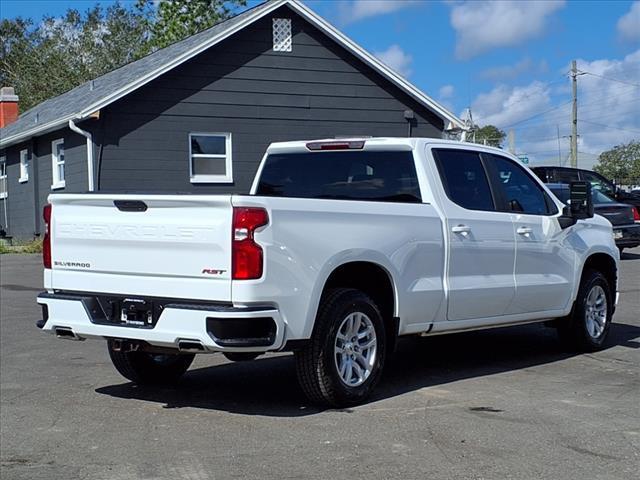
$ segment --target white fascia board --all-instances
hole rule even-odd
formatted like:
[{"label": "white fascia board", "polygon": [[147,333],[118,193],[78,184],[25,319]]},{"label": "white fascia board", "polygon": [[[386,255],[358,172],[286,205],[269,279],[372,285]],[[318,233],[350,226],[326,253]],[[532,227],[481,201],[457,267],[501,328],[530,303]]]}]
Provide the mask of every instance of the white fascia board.
[{"label": "white fascia board", "polygon": [[47,123],[36,126],[16,134],[9,136],[0,138],[0,148],[5,148],[17,143],[24,141],[35,135],[45,134],[63,127],[67,124],[69,120],[74,118],[76,115],[71,115]]}]

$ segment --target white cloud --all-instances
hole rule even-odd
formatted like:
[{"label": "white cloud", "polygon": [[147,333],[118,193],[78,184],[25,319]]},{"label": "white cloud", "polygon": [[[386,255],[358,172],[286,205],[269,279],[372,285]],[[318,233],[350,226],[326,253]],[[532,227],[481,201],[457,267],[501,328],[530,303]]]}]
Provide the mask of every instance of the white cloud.
[{"label": "white cloud", "polygon": [[404,76],[408,76],[412,73],[411,64],[413,60],[412,56],[403,51],[399,45],[393,43],[386,51],[374,52],[374,55],[384,63]]},{"label": "white cloud", "polygon": [[640,1],[635,1],[631,6],[630,10],[618,20],[617,25],[618,34],[623,40],[633,41],[640,40]]},{"label": "white cloud", "polygon": [[[610,149],[616,145],[640,138],[640,87],[634,86],[640,77],[640,49],[621,59],[578,60],[578,70],[599,76],[585,74],[578,77],[578,134],[579,166],[590,169],[601,152]],[[537,81],[524,86],[498,85],[490,91],[479,94],[472,103],[473,119],[480,125],[492,124],[504,130],[514,129],[518,153],[527,153],[532,163],[558,163],[557,125],[560,131],[560,158],[566,163],[569,153],[569,142],[566,136],[570,133],[571,105],[567,103],[571,98],[568,91],[558,91],[556,87]]]},{"label": "white cloud", "polygon": [[481,125],[490,124],[503,128],[511,125],[535,113],[551,108],[551,97],[549,89],[543,82],[535,81],[525,87],[511,87],[503,84],[499,85],[489,92],[479,94],[472,103],[472,110],[475,121]]},{"label": "white cloud", "polygon": [[469,1],[459,4],[455,4],[451,10],[450,22],[456,32],[456,57],[465,59],[478,55],[494,48],[514,46],[526,40],[534,38],[542,33],[548,16],[564,6],[564,0],[542,1],[485,0],[481,1]]},{"label": "white cloud", "polygon": [[447,99],[452,97],[455,91],[455,89],[453,85],[443,85],[439,90],[439,98],[443,99]]},{"label": "white cloud", "polygon": [[513,65],[508,65],[493,67],[484,70],[478,75],[482,78],[494,81],[502,81],[515,79],[525,74],[539,74],[548,71],[547,61],[543,60],[537,63],[532,60],[528,56]]},{"label": "white cloud", "polygon": [[352,0],[350,1],[342,1],[339,5],[339,13],[341,21],[345,24],[355,22],[370,17],[387,14],[410,6],[419,2],[415,0]]}]

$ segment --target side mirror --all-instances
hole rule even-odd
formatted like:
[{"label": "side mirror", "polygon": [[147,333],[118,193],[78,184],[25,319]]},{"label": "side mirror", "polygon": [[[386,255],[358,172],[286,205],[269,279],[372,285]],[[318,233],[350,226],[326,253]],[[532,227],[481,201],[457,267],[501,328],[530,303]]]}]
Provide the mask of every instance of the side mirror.
[{"label": "side mirror", "polygon": [[591,189],[591,184],[588,182],[571,182],[569,190],[569,197],[567,204],[564,208],[561,215],[558,219],[561,228],[565,229],[575,224],[580,219],[592,218],[594,214],[593,199]]},{"label": "side mirror", "polygon": [[580,219],[592,218],[594,215],[593,199],[591,189],[591,184],[588,182],[579,181],[581,182],[571,182],[570,187],[570,196],[569,194],[570,201],[569,206],[570,212],[570,216],[577,220]]}]

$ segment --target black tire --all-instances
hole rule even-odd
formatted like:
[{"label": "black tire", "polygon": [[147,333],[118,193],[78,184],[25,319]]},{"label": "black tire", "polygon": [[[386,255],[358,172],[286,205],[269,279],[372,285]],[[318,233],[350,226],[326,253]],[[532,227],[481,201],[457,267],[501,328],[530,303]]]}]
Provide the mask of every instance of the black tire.
[{"label": "black tire", "polygon": [[[311,341],[306,347],[295,352],[297,376],[303,391],[312,402],[320,405],[340,408],[360,404],[368,398],[379,380],[384,366],[386,351],[386,339],[384,322],[376,304],[363,292],[353,289],[333,289],[326,293],[321,300]],[[375,332],[375,352],[371,359],[370,373],[362,383],[356,386],[347,385],[340,375],[336,354],[334,350],[339,329],[350,314],[359,312],[365,315],[372,325]],[[352,354],[349,366],[356,362]],[[364,348],[361,352],[370,351]],[[359,351],[356,344],[355,351]]]},{"label": "black tire", "polygon": [[157,385],[174,383],[187,371],[195,356],[194,354],[155,354],[139,351],[135,351],[123,352],[114,350],[112,342],[108,340],[108,347],[109,355],[116,370],[124,377],[133,382],[139,384],[152,384]]},{"label": "black tire", "polygon": [[[592,352],[603,349],[611,326],[613,307],[613,301],[609,284],[606,278],[600,271],[588,270],[583,273],[577,297],[572,313],[567,317],[561,320],[558,325],[558,334],[563,346],[572,351]],[[597,335],[589,330],[593,324],[589,322],[588,316],[589,312],[588,299],[590,293],[597,287],[603,290],[606,301],[606,313],[604,321],[604,328]]]},{"label": "black tire", "polygon": [[243,352],[223,352],[223,355],[229,360],[236,362],[246,361],[250,361],[255,359],[260,355],[259,353]]}]

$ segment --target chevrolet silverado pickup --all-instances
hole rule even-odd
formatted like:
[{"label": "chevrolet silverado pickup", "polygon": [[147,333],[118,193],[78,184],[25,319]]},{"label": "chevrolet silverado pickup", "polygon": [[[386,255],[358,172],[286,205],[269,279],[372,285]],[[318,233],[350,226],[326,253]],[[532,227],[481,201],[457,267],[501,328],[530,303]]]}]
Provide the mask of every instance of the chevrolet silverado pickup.
[{"label": "chevrolet silverado pickup", "polygon": [[373,390],[399,336],[426,336],[538,322],[555,327],[561,340],[569,347],[591,352],[604,346],[616,303],[619,255],[608,220],[595,214],[588,182],[572,182],[568,207],[558,200],[534,174],[505,151],[473,144],[426,138],[356,138],[274,143],[266,150],[249,195],[131,194],[52,194],[44,211],[46,230],[43,253],[45,291],[37,297],[44,314],[37,327],[58,337],[75,340],[105,339],[115,368],[126,378],[139,384],[177,381],[185,373],[196,354],[220,352],[233,361],[251,360],[266,352],[293,351],[300,386],[312,402],[343,407],[363,402]]}]

